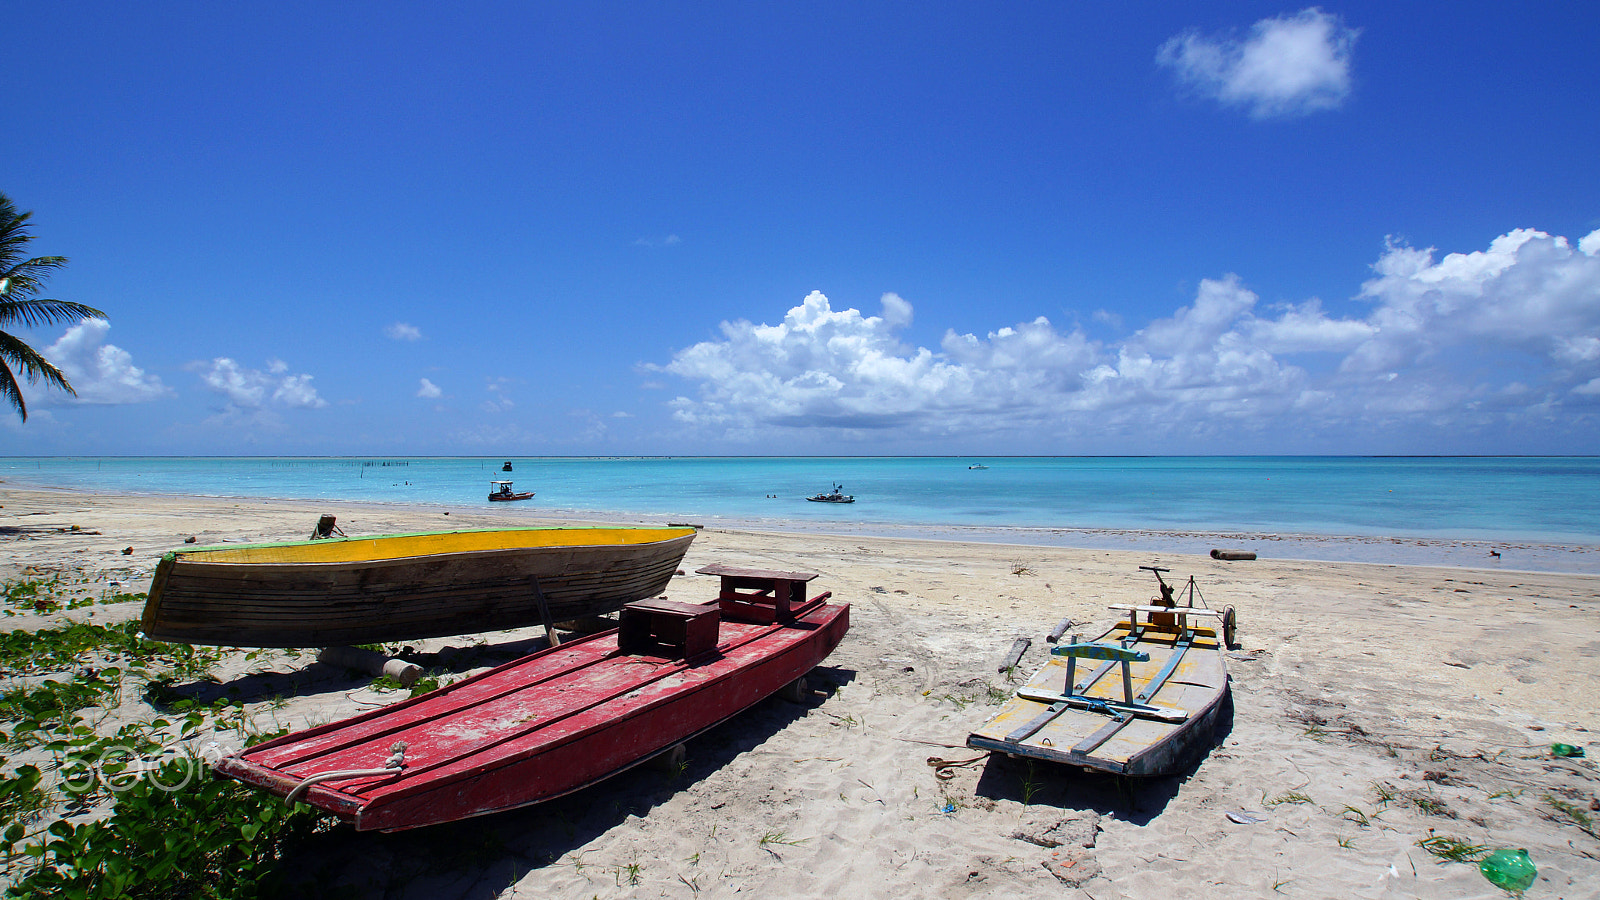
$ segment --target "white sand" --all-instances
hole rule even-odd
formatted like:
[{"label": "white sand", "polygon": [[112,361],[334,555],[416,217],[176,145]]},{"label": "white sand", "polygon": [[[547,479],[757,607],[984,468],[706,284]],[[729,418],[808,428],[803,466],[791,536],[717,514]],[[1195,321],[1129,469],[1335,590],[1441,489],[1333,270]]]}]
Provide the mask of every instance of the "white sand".
[{"label": "white sand", "polygon": [[[1588,744],[1600,723],[1600,576],[1290,561],[1216,562],[1207,556],[712,530],[701,533],[683,563],[686,573],[712,562],[820,573],[813,586],[852,604],[852,631],[818,674],[829,690],[804,707],[772,699],[692,743],[683,773],[640,768],[549,805],[397,835],[339,833],[293,865],[387,897],[1095,897],[1503,897],[1472,865],[1441,863],[1416,844],[1433,833],[1496,847],[1526,847],[1541,873],[1528,897],[1600,897],[1600,842],[1558,811],[1547,797],[1588,811],[1600,778],[1592,761],[1552,759],[1550,743]],[[1068,615],[1093,634],[1113,620],[1105,604],[1146,600],[1154,582],[1137,567],[1154,563],[1196,578],[1209,605],[1237,607],[1243,649],[1229,654],[1235,707],[1217,745],[1193,772],[1120,790],[1116,781],[1051,766],[982,759],[937,779],[928,757],[961,762],[980,756],[962,743],[995,709],[990,695],[1009,687],[995,669],[1016,636],[1034,638],[1022,669],[1037,667],[1047,650],[1042,635]],[[195,535],[199,544],[304,538],[323,512],[352,535],[507,523],[481,510],[91,495],[0,487],[1,575],[69,570],[143,592],[159,555]],[[250,661],[235,652],[214,670],[222,685],[243,692],[259,729],[327,722],[400,697],[275,652]],[[7,628],[43,628],[65,616],[104,622],[138,615],[137,603],[10,619]],[[420,651],[480,643],[527,648],[541,629],[416,643]],[[673,580],[669,597],[708,600],[716,581],[691,574]],[[496,662],[481,651],[458,656],[461,666]],[[1227,813],[1250,812],[1264,821],[1236,825]]]}]

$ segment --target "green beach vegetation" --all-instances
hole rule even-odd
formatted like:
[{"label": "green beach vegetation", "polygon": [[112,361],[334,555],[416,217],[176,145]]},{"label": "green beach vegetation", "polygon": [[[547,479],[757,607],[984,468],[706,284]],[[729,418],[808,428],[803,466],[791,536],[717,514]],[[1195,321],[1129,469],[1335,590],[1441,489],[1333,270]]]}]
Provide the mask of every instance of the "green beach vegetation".
[{"label": "green beach vegetation", "polygon": [[[0,633],[0,783],[0,877],[7,897],[150,898],[162,897],[249,898],[285,895],[280,861],[306,840],[333,827],[331,818],[301,803],[289,810],[277,798],[210,775],[198,743],[232,728],[247,745],[273,737],[250,728],[239,705],[223,698],[208,706],[169,696],[173,680],[205,680],[222,654],[218,650],[144,640],[135,621],[109,626],[64,621],[53,627]],[[84,606],[82,586],[60,576],[0,584],[8,609],[51,614]],[[144,698],[164,714],[129,721],[117,713],[127,698]],[[143,599],[143,595],[116,594],[101,603]]]}]

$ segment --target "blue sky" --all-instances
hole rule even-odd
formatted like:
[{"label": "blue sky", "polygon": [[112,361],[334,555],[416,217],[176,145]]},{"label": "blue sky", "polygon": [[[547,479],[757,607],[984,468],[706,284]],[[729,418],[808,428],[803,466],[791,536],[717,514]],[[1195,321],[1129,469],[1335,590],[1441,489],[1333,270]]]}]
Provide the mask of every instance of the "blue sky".
[{"label": "blue sky", "polygon": [[0,416],[0,454],[61,454],[746,454],[1593,453],[1600,444],[1600,53],[1600,8],[1588,3],[1097,4],[1039,3],[178,4],[11,2],[2,9],[12,130],[0,147],[0,189],[33,215],[34,252],[70,256],[47,295],[100,307],[109,318],[21,334],[68,373],[79,397],[27,387],[29,420]]}]

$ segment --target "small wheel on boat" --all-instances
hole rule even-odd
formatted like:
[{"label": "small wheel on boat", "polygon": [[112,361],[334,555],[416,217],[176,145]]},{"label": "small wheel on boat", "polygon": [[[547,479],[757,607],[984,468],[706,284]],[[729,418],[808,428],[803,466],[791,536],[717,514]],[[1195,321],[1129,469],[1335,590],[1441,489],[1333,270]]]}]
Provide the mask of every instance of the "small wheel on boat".
[{"label": "small wheel on boat", "polygon": [[687,749],[685,744],[679,743],[650,759],[647,764],[649,768],[655,771],[675,774],[682,771],[687,763]]},{"label": "small wheel on boat", "polygon": [[1236,641],[1236,616],[1234,607],[1229,606],[1224,609],[1223,618],[1223,633],[1224,641],[1226,649],[1235,649],[1238,645]]},{"label": "small wheel on boat", "polygon": [[811,695],[808,682],[804,675],[780,689],[779,696],[786,701],[793,703],[804,703]]}]

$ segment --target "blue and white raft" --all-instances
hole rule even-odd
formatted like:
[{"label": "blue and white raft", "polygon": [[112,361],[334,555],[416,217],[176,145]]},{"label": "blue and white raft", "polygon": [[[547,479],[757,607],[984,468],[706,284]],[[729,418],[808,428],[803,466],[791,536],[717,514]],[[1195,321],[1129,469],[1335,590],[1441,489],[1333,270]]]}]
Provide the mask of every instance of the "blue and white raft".
[{"label": "blue and white raft", "polygon": [[1157,776],[1179,771],[1204,754],[1212,742],[1216,718],[1230,689],[1224,658],[1235,628],[1233,608],[1205,608],[1191,576],[1186,587],[1187,605],[1179,605],[1157,567],[1141,567],[1155,573],[1162,594],[1147,605],[1111,605],[1127,616],[1091,642],[1074,637],[1066,644],[1051,648],[1051,659],[982,727],[968,736],[968,747],[1045,760],[1127,776]]}]

